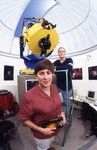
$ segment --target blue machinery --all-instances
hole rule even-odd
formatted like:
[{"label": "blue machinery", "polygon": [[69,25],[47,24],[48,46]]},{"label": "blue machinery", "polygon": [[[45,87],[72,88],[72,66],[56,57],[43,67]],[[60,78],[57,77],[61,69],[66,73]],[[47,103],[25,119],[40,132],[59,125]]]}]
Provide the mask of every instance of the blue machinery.
[{"label": "blue machinery", "polygon": [[[22,74],[31,74],[35,73],[33,71],[35,67],[37,62],[46,58],[53,52],[58,42],[59,38],[57,33],[55,29],[56,27],[56,25],[53,25],[46,20],[45,19],[45,24],[41,24],[43,23],[39,22],[39,19],[32,17],[34,18],[24,18],[23,25],[23,29],[22,34],[20,38],[20,57],[23,59],[26,66],[27,67],[19,72]],[[26,56],[25,54],[26,52]]]}]

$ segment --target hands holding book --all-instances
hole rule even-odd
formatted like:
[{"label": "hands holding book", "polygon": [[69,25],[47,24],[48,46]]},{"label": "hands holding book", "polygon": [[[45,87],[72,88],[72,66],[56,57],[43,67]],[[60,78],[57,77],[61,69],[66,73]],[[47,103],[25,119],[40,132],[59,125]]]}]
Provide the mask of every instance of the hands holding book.
[{"label": "hands holding book", "polygon": [[49,120],[42,121],[41,123],[41,127],[46,128],[55,128],[56,129],[65,125],[66,121],[64,112],[61,112],[60,116],[58,116]]},{"label": "hands holding book", "polygon": [[42,129],[41,127],[41,132],[46,135],[49,135],[54,134],[55,130],[59,128],[64,126],[66,124],[66,120],[64,112],[60,112],[62,113],[58,116],[52,119],[43,121],[42,120],[41,125]]}]

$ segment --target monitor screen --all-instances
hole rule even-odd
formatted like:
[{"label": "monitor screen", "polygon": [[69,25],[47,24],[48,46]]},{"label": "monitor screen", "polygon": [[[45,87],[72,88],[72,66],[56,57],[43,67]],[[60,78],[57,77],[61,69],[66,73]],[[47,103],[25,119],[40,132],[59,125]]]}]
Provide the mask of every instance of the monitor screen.
[{"label": "monitor screen", "polygon": [[37,84],[38,84],[38,83],[37,79],[28,79],[26,80],[25,81],[25,90],[28,91],[29,90]]},{"label": "monitor screen", "polygon": [[93,91],[88,91],[88,97],[93,98],[94,98],[95,94],[95,92]]}]

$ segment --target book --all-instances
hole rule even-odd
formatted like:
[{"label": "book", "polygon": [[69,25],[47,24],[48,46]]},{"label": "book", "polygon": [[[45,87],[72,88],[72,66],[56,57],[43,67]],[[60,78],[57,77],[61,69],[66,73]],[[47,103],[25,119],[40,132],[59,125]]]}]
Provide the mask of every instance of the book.
[{"label": "book", "polygon": [[60,116],[58,117],[57,117],[47,120],[41,122],[41,127],[46,128],[46,127],[51,128],[57,128],[61,127],[60,124],[60,122],[64,119],[62,118],[64,117]]}]

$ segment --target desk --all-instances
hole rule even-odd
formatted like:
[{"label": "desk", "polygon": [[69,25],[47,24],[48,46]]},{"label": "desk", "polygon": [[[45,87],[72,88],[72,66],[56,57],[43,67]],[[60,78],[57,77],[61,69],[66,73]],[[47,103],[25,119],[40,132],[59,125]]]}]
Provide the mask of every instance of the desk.
[{"label": "desk", "polygon": [[86,98],[84,101],[84,102],[89,104],[96,112],[97,110],[97,100],[95,100],[93,101]]},{"label": "desk", "polygon": [[76,96],[75,98],[74,96],[74,101],[80,102],[83,103],[84,102],[88,104],[96,111],[97,111],[97,100],[90,100],[85,97],[87,96]]},{"label": "desk", "polygon": [[91,103],[88,104],[97,111],[97,103],[96,105]]},{"label": "desk", "polygon": [[97,137],[97,100],[92,101],[94,100],[90,100],[85,97],[79,96],[78,98],[77,96],[75,100],[74,98],[74,100],[82,103],[81,108],[82,106],[81,113],[81,117],[82,117],[84,121],[88,119],[91,121],[91,131],[90,135],[87,136],[89,136],[95,134]]}]

